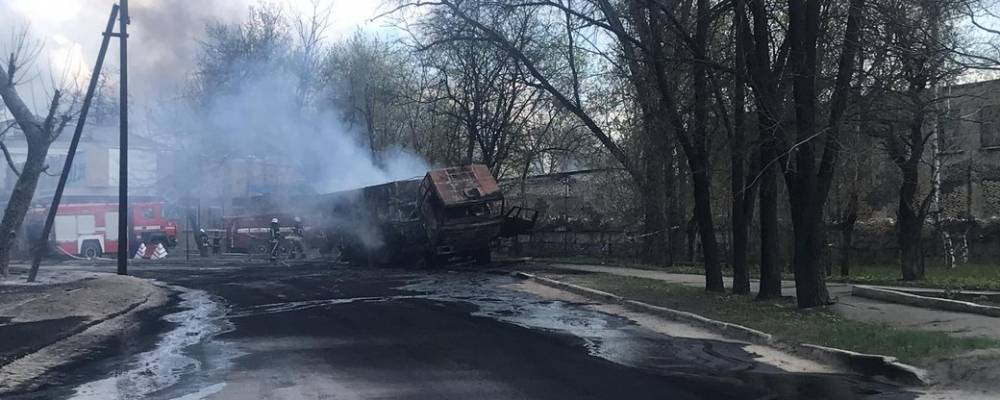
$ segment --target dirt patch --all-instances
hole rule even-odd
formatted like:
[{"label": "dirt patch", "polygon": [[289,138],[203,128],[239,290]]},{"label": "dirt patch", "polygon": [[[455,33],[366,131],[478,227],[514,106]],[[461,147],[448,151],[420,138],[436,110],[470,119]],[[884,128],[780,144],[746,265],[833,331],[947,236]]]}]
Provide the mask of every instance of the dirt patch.
[{"label": "dirt patch", "polygon": [[[10,347],[0,348],[0,393],[18,389],[25,389],[37,383],[32,381],[52,369],[71,362],[100,347],[100,343],[131,328],[136,323],[131,316],[136,313],[166,304],[169,297],[169,291],[146,280],[109,274],[100,274],[95,277],[63,284],[30,286],[18,288],[16,296],[0,300],[0,318],[9,321],[0,327],[0,336],[18,337]],[[54,323],[59,329],[51,329]]]},{"label": "dirt patch", "polygon": [[28,296],[10,304],[0,304],[0,316],[9,317],[13,323],[35,322],[72,316],[94,320],[118,312],[139,300],[143,299],[159,289],[147,281],[132,277],[109,274],[98,274],[98,275],[70,284],[28,287],[24,290]]},{"label": "dirt patch", "polygon": [[9,328],[0,325],[0,365],[5,365],[48,344],[53,340],[51,335],[39,334],[23,334],[27,332],[59,332],[68,331],[83,325],[87,319],[82,317],[73,316],[69,317],[22,323],[15,328]]},{"label": "dirt patch", "polygon": [[63,266],[43,266],[40,270],[35,282],[27,283],[28,266],[24,265],[11,265],[10,274],[6,279],[0,278],[0,287],[9,286],[40,286],[70,283],[90,278],[94,278],[109,274],[106,273],[69,269]]},{"label": "dirt patch", "polygon": [[936,360],[932,365],[931,371],[942,383],[937,389],[943,393],[948,392],[958,392],[972,395],[978,393],[990,393],[995,400],[1000,392],[1000,349],[982,349],[951,357]]}]

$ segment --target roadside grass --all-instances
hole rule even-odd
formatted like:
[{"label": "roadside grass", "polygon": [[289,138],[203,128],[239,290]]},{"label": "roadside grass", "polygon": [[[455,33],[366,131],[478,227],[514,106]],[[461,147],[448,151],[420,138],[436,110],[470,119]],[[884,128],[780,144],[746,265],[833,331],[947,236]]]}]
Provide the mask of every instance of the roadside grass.
[{"label": "roadside grass", "polygon": [[835,282],[839,282],[916,287],[938,288],[957,291],[962,290],[1000,290],[1000,265],[992,264],[964,264],[952,269],[936,265],[928,265],[925,271],[925,280],[919,281],[901,281],[899,268],[893,265],[866,265],[852,266],[850,276],[845,278],[835,275],[828,280]]},{"label": "roadside grass", "polygon": [[[925,272],[925,279],[920,281],[902,281],[899,267],[894,265],[878,264],[876,265],[852,265],[849,277],[839,277],[839,269],[835,265],[834,274],[826,279],[830,282],[851,283],[926,288],[936,288],[954,291],[971,290],[979,290],[1000,291],[1000,264],[970,264],[960,265],[953,269],[933,264],[928,265]],[[666,266],[659,266],[644,264],[634,260],[606,257],[580,256],[544,258],[549,262],[605,265],[665,271],[675,273],[704,274],[702,264],[685,264]],[[751,265],[751,278],[755,279],[759,277],[759,268],[755,265]],[[732,276],[732,269],[727,265],[723,265],[723,276]],[[792,280],[794,276],[787,272],[783,274],[783,279]]]},{"label": "roadside grass", "polygon": [[[564,256],[537,258],[537,260],[552,263],[577,264],[598,265],[624,267],[648,270],[656,270],[674,273],[695,274],[704,274],[704,268],[702,264],[698,263],[679,263],[668,266],[663,266],[644,263],[636,259],[604,256],[573,255],[575,256]],[[724,276],[732,276],[732,270],[729,265],[723,264],[723,272]],[[751,271],[752,277],[757,278],[757,271]]]},{"label": "roadside grass", "polygon": [[785,343],[805,343],[839,348],[865,353],[894,356],[905,362],[919,364],[943,357],[983,348],[1000,347],[1000,341],[986,338],[955,338],[939,332],[902,329],[850,320],[825,309],[799,310],[791,299],[768,301],[755,301],[752,297],[709,293],[697,288],[652,279],[628,277],[599,273],[580,275],[568,275],[548,274],[553,278],[617,294],[629,298],[660,306],[691,312],[722,321],[739,324],[769,333]]},{"label": "roadside grass", "polygon": [[[639,260],[626,258],[614,257],[590,256],[562,256],[558,257],[551,257],[537,258],[537,260],[552,263],[599,265],[612,266],[651,270],[663,271],[672,273],[704,275],[704,266],[700,263],[694,263],[688,262],[678,263],[668,266],[661,266],[643,263]],[[724,263],[722,267],[723,276],[731,277],[733,272],[731,266]],[[751,265],[751,278],[755,279],[759,278],[759,267],[755,265]],[[794,279],[792,273],[783,273],[783,279]]]}]

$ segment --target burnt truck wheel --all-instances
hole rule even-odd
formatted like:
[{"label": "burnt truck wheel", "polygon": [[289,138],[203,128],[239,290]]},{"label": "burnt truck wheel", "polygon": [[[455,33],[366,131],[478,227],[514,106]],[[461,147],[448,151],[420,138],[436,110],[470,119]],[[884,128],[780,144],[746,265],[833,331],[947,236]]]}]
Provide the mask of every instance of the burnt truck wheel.
[{"label": "burnt truck wheel", "polygon": [[492,260],[490,248],[484,248],[477,251],[473,253],[473,259],[476,265],[485,265],[491,263]]},{"label": "burnt truck wheel", "polygon": [[89,259],[94,258],[100,257],[103,253],[99,242],[95,240],[88,240],[83,242],[80,253],[81,256]]}]

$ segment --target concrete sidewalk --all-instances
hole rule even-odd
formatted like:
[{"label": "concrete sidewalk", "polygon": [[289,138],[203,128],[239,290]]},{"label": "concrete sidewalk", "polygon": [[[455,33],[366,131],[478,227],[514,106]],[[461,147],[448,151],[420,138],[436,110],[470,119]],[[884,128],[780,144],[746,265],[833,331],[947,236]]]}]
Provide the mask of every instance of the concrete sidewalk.
[{"label": "concrete sidewalk", "polygon": [[[957,337],[986,337],[1000,339],[1000,318],[981,315],[930,309],[879,301],[851,295],[851,285],[840,283],[827,283],[831,297],[838,302],[829,309],[849,319],[902,328],[938,331]],[[594,272],[641,278],[654,279],[696,287],[704,287],[705,279],[703,275],[672,273],[661,271],[609,266],[570,264],[545,264],[549,267],[574,271]],[[782,281],[782,295],[795,296],[795,281]],[[727,289],[732,286],[732,277],[725,277]],[[753,281],[751,286],[753,291],[757,290],[757,282]]]}]

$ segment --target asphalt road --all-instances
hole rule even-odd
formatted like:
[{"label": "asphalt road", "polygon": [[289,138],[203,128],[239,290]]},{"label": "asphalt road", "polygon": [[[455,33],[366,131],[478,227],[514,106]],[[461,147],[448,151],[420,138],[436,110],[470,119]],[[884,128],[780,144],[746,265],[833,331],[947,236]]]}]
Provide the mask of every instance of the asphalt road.
[{"label": "asphalt road", "polygon": [[551,399],[911,399],[913,395],[887,385],[852,376],[785,373],[762,363],[733,343],[669,337],[646,330],[622,318],[592,311],[577,304],[550,301],[504,287],[516,281],[511,277],[487,273],[350,268],[345,266],[312,264],[287,267],[252,266],[180,267],[133,267],[133,273],[171,285],[179,292],[175,306],[146,315],[150,328],[140,334],[108,345],[102,352],[61,371],[42,390],[12,398],[133,399]]}]

